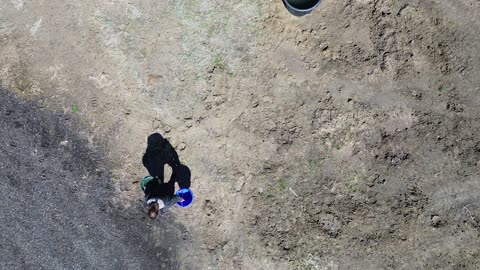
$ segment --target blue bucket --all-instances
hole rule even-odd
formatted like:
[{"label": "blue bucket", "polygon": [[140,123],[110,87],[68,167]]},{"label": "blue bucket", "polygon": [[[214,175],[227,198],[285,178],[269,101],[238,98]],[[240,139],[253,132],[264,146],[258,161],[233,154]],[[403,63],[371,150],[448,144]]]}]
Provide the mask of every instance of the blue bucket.
[{"label": "blue bucket", "polygon": [[177,202],[177,205],[181,207],[186,207],[190,205],[193,202],[194,198],[193,192],[189,189],[188,188],[184,188],[179,190],[175,194],[179,196],[184,200],[180,202]]},{"label": "blue bucket", "polygon": [[290,13],[295,16],[302,16],[306,15],[310,13],[320,4],[321,0],[282,0],[285,6]]}]

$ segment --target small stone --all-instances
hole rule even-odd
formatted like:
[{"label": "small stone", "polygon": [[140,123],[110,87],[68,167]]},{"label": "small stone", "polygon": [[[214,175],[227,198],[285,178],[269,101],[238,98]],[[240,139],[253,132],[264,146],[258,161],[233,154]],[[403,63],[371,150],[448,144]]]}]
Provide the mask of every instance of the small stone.
[{"label": "small stone", "polygon": [[181,143],[179,146],[179,150],[183,151],[186,147],[186,144],[185,143]]},{"label": "small stone", "polygon": [[153,129],[157,129],[161,126],[161,122],[157,119],[154,119],[152,122],[152,127]]},{"label": "small stone", "polygon": [[164,133],[169,133],[171,131],[171,127],[169,126],[165,126],[164,131],[166,132]]},{"label": "small stone", "polygon": [[240,192],[243,188],[243,187],[245,184],[245,179],[243,176],[241,177],[237,180],[237,182],[235,186],[235,190],[238,192]]},{"label": "small stone", "polygon": [[68,144],[68,140],[65,140],[61,142],[60,141],[60,145],[65,146]]},{"label": "small stone", "polygon": [[437,215],[433,215],[431,218],[431,225],[434,227],[440,227],[443,223],[443,221],[441,217]]},{"label": "small stone", "polygon": [[258,188],[257,191],[259,194],[263,194],[264,191],[263,188]]},{"label": "small stone", "polygon": [[422,94],[414,90],[413,92],[412,90],[412,96],[416,99],[418,100],[422,98]]}]

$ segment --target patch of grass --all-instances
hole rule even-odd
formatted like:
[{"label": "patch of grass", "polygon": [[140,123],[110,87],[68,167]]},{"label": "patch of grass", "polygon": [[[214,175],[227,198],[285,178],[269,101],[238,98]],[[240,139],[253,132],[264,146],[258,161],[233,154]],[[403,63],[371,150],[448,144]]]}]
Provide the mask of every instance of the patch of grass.
[{"label": "patch of grass", "polygon": [[283,178],[279,180],[279,185],[281,191],[282,189],[282,191],[286,189],[286,184],[284,179]]},{"label": "patch of grass", "polygon": [[442,84],[440,84],[438,88],[438,91],[442,93],[443,92],[445,91],[445,86]]},{"label": "patch of grass", "polygon": [[313,157],[314,156],[308,157],[307,158],[307,169],[311,171],[315,171],[318,170],[322,161],[326,159],[324,158],[326,157],[320,155]]},{"label": "patch of grass", "polygon": [[307,166],[309,170],[313,170],[317,168],[317,164],[318,165],[316,160],[312,158],[311,159],[307,159]]},{"label": "patch of grass", "polygon": [[266,190],[263,196],[270,199],[275,198],[277,193],[278,193],[278,192],[274,185],[273,186],[269,186]]},{"label": "patch of grass", "polygon": [[367,172],[355,172],[356,176],[355,175],[356,180],[360,183],[366,183],[368,179],[368,177],[366,173]]},{"label": "patch of grass", "polygon": [[80,111],[80,110],[77,104],[74,104],[71,109],[72,111],[72,113],[79,113]]},{"label": "patch of grass", "polygon": [[349,193],[355,193],[359,191],[357,186],[356,183],[352,182],[348,182],[350,183],[347,183],[346,187]]},{"label": "patch of grass", "polygon": [[327,159],[328,153],[329,148],[327,146],[323,145],[317,145],[316,147],[309,150],[307,152],[305,155],[303,160],[299,160],[298,163],[303,163],[304,165],[304,170],[305,176],[314,176],[318,175],[320,169],[321,169],[323,162]]},{"label": "patch of grass", "polygon": [[332,141],[331,146],[333,148],[337,150],[339,150],[341,147],[340,143],[339,143],[336,141]]},{"label": "patch of grass", "polygon": [[214,36],[215,33],[216,35],[217,27],[212,27],[214,26],[210,27],[209,28],[207,32],[207,38],[209,38],[209,39]]},{"label": "patch of grass", "polygon": [[361,172],[357,171],[354,171],[354,176],[353,180],[345,184],[346,190],[350,193],[365,193],[366,191],[366,183],[368,179],[366,172],[362,171]]},{"label": "patch of grass", "polygon": [[213,59],[213,66],[219,69],[225,69],[225,62],[224,58],[222,54],[217,54]]},{"label": "patch of grass", "polygon": [[267,198],[275,198],[279,196],[280,196],[281,192],[285,191],[287,188],[286,181],[284,178],[280,178],[277,183],[273,182],[271,184],[266,190],[263,196]]},{"label": "patch of grass", "polygon": [[31,89],[33,85],[33,84],[25,79],[20,78],[16,78],[14,84],[14,88],[22,92],[29,92]]}]

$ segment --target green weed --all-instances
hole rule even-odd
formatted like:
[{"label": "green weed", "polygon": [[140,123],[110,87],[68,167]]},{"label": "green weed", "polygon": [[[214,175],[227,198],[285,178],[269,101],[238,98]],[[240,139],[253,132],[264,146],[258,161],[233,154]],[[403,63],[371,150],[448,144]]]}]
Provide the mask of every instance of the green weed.
[{"label": "green weed", "polygon": [[274,198],[278,196],[279,196],[281,191],[285,191],[287,189],[286,180],[282,178],[278,180],[278,183],[272,183],[272,185],[268,187],[263,196],[267,198]]},{"label": "green weed", "polygon": [[280,191],[281,189],[282,191],[286,189],[286,184],[284,179],[280,179],[279,182]]},{"label": "green weed", "polygon": [[80,111],[80,110],[77,104],[74,104],[71,109],[72,111],[72,113],[79,113]]},{"label": "green weed", "polygon": [[368,178],[368,177],[365,171],[357,172],[359,171],[354,171],[354,176],[353,180],[345,184],[346,190],[350,193],[362,193],[366,192],[366,185]]},{"label": "green weed", "polygon": [[441,84],[438,88],[439,93],[440,92],[444,92],[445,90],[445,86]]},{"label": "green weed", "polygon": [[349,193],[355,193],[359,191],[357,184],[353,182],[349,182],[351,183],[347,183],[346,186],[347,189]]},{"label": "green weed", "polygon": [[336,150],[340,150],[342,147],[341,142],[335,141],[332,143],[332,148],[333,146]]},{"label": "green weed", "polygon": [[225,63],[224,58],[222,54],[218,54],[214,57],[213,62],[214,67],[218,68],[219,69],[225,69]]}]

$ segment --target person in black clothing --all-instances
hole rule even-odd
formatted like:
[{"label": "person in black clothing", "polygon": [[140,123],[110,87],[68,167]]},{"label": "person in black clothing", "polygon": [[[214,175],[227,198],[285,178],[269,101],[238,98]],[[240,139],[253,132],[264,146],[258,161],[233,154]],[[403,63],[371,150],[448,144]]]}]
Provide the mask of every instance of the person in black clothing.
[{"label": "person in black clothing", "polygon": [[156,219],[161,209],[163,211],[174,205],[175,203],[183,200],[179,196],[174,194],[174,185],[175,181],[171,180],[167,183],[161,183],[159,177],[154,177],[148,176],[144,177],[141,183],[141,187],[145,194],[145,204],[148,210],[148,216],[152,219]]},{"label": "person in black clothing", "polygon": [[[189,188],[191,175],[188,167],[180,163],[178,155],[172,145],[158,133],[154,133],[149,136],[147,140],[147,148],[142,160],[143,164],[149,172],[150,176],[144,177],[141,182],[141,187],[145,194],[145,201],[148,211],[148,215],[151,219],[155,219],[158,215],[160,210],[165,210],[177,202],[182,200],[180,197],[175,195],[175,182],[178,182],[180,188]],[[170,165],[172,172],[169,182],[165,183],[164,174],[164,169],[165,165]]]}]

